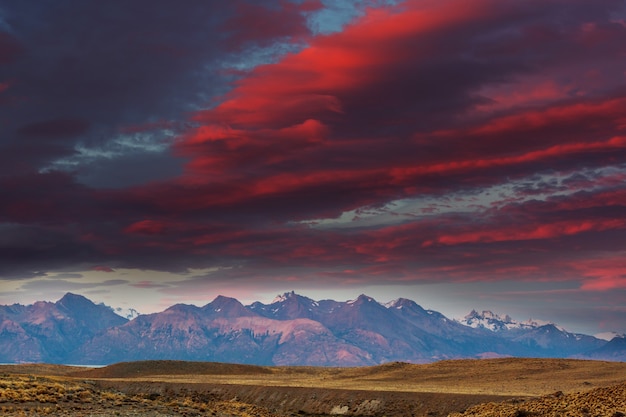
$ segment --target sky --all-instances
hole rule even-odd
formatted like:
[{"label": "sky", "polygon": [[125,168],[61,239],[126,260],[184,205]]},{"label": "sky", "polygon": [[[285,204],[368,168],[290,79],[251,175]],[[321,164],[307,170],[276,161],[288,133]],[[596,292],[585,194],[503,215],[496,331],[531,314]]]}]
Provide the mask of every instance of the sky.
[{"label": "sky", "polygon": [[232,0],[227,2],[146,0],[93,2],[65,0],[31,2],[0,0],[0,304],[54,301],[69,291],[115,307],[133,307],[143,313],[160,311],[175,303],[203,305],[221,294],[242,300],[270,302],[276,294],[292,290],[315,299],[349,300],[364,292],[382,303],[402,296],[455,318],[475,309],[556,322],[569,330],[592,334],[610,331],[626,333],[626,0]]}]

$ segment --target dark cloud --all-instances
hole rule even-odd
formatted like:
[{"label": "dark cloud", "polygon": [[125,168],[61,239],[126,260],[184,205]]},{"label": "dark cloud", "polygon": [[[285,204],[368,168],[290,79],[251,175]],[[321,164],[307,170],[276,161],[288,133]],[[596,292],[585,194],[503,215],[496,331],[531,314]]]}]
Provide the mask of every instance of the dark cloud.
[{"label": "dark cloud", "polygon": [[88,123],[82,120],[68,119],[56,119],[54,120],[47,120],[34,123],[20,127],[17,131],[19,136],[27,138],[65,138],[67,137],[72,138],[86,133],[89,127]]},{"label": "dark cloud", "polygon": [[[311,34],[306,18],[319,10],[320,2],[188,2],[177,8],[162,2],[100,3],[65,1],[27,6],[17,2],[8,23],[19,36],[21,51],[5,61],[12,81],[0,94],[26,98],[22,104],[4,105],[9,134],[0,139],[1,188],[0,222],[9,226],[3,240],[0,276],[31,276],[39,271],[115,270],[122,267],[179,272],[192,268],[219,268],[209,279],[235,280],[301,280],[348,283],[519,280],[572,280],[590,291],[626,286],[618,272],[624,244],[624,199],[626,84],[622,66],[626,27],[616,15],[625,11],[623,1],[548,1],[444,0],[437,2],[412,1],[370,9],[337,33]],[[269,63],[239,62],[246,70],[226,70],[223,62],[244,57],[246,51],[277,47],[277,42],[293,49]],[[143,280],[138,287],[158,288],[160,284]],[[209,277],[202,276],[188,280],[190,286]]]},{"label": "dark cloud", "polygon": [[8,33],[4,32],[0,32],[0,65],[12,63],[14,61],[18,58],[22,51],[22,48],[19,42],[12,36]]},{"label": "dark cloud", "polygon": [[[82,181],[94,186],[105,186],[110,182],[105,171],[116,170],[119,153],[112,155],[108,146],[128,127],[155,123],[161,120],[184,120],[186,112],[208,104],[209,98],[224,89],[224,84],[230,79],[224,77],[221,62],[231,53],[240,51],[239,42],[227,43],[231,36],[220,32],[224,26],[238,15],[236,11],[253,7],[244,2],[235,1],[222,4],[191,1],[175,6],[166,1],[138,1],[131,4],[117,1],[95,4],[72,0],[34,4],[3,2],[4,19],[12,34],[3,33],[0,39],[0,61],[7,64],[0,71],[0,82],[11,82],[11,87],[3,93],[3,127],[7,133],[0,140],[0,153],[7,153],[19,148],[21,164],[2,165],[2,171],[13,173],[44,168],[57,161],[72,158],[70,166],[53,165],[53,169],[80,170]],[[304,5],[296,7],[288,3],[268,2],[264,16],[277,33],[265,35],[266,43],[293,30],[303,31],[303,21],[288,20],[279,25],[274,14],[295,18]],[[143,180],[164,178],[150,166],[156,163],[178,167],[181,163],[162,149],[159,162],[154,159],[153,153],[127,147],[121,153],[134,153],[133,158],[137,167],[143,167]],[[55,148],[30,149],[19,142],[25,137],[52,137],[59,140]],[[100,157],[75,159],[77,145]],[[162,130],[171,126],[161,126],[150,140],[157,141],[166,138]],[[249,26],[232,28],[233,36]],[[175,175],[179,169],[169,169],[168,175]],[[123,170],[127,161],[121,160],[119,168]],[[114,186],[123,186],[118,180]]]},{"label": "dark cloud", "polygon": [[226,38],[226,44],[233,49],[237,49],[247,44],[262,45],[274,42],[278,39],[285,38],[292,42],[303,41],[310,33],[305,14],[322,8],[322,2],[318,0],[307,0],[296,3],[283,0],[279,3],[268,2],[262,3],[251,1],[245,1],[237,2],[232,14],[218,28],[220,34]]},{"label": "dark cloud", "polygon": [[83,278],[83,276],[82,274],[74,273],[62,273],[54,275],[54,278],[63,279],[72,279]]},{"label": "dark cloud", "polygon": [[23,288],[38,292],[53,291],[58,294],[63,294],[64,292],[82,290],[103,287],[120,286],[129,282],[125,280],[109,280],[96,283],[79,282],[60,280],[35,280],[24,284]]}]

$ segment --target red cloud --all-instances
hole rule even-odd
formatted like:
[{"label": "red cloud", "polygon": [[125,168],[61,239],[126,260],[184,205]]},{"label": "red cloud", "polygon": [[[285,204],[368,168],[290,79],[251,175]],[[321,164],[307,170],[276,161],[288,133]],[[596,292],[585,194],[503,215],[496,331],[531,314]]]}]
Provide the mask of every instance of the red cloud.
[{"label": "red cloud", "polygon": [[[428,130],[421,126],[433,110],[416,108],[402,116],[416,102],[435,108],[439,97],[470,102],[469,89],[491,85],[490,78],[480,73],[495,69],[471,67],[462,72],[463,54],[474,53],[472,64],[507,54],[493,45],[511,42],[529,53],[549,42],[566,42],[579,46],[578,27],[547,36],[532,21],[540,15],[522,5],[483,0],[468,6],[461,2],[449,0],[435,3],[407,2],[400,8],[372,9],[342,32],[315,38],[300,52],[287,55],[277,63],[259,67],[238,81],[220,104],[193,117],[203,125],[188,133],[175,147],[178,154],[189,159],[186,177],[180,182],[196,186],[200,194],[184,199],[184,204],[197,207],[235,206],[270,196],[293,199],[313,190],[317,193],[324,188],[330,193],[319,197],[329,201],[329,195],[343,193],[349,183],[353,200],[348,206],[336,199],[341,211],[375,203],[383,204],[392,196],[399,198],[425,191],[444,192],[460,180],[471,187],[495,182],[498,177],[563,166],[578,166],[585,155],[594,154],[585,163],[595,165],[605,164],[625,148],[621,132],[626,101],[620,97],[569,100],[551,89],[539,106],[510,114],[494,114],[461,128]],[[498,37],[498,31],[508,24],[520,25],[520,38]],[[445,113],[445,120],[454,121],[458,114]],[[430,84],[420,84],[422,77],[431,77]],[[450,71],[450,77],[441,77],[437,71]],[[501,69],[515,75],[525,64],[518,69]],[[493,35],[493,39],[480,34],[482,30]],[[547,6],[543,12],[555,12]],[[439,82],[440,90],[431,87]]]},{"label": "red cloud", "polygon": [[[417,217],[400,226],[341,231],[315,230],[289,226],[289,221],[336,216],[345,211],[427,192],[436,197],[464,187],[474,191],[487,184],[505,184],[508,178],[529,177],[537,173],[572,172],[582,166],[593,168],[618,163],[626,156],[626,138],[623,133],[626,101],[618,92],[569,95],[563,85],[542,79],[544,65],[555,73],[563,70],[557,61],[565,56],[552,50],[554,45],[568,45],[567,59],[582,59],[587,44],[581,41],[579,26],[552,30],[539,16],[556,12],[543,4],[532,10],[526,4],[480,1],[471,5],[453,0],[437,2],[407,2],[400,8],[374,9],[339,33],[310,39],[309,46],[270,65],[261,66],[240,78],[221,103],[192,117],[199,126],[187,132],[175,145],[176,154],[188,159],[184,176],[170,183],[137,188],[130,195],[135,204],[148,204],[155,211],[155,220],[130,222],[125,229],[139,248],[217,256],[221,259],[247,259],[247,264],[269,269],[281,267],[318,268],[333,276],[357,269],[374,277],[394,272],[398,278],[430,275],[469,279],[479,276],[516,274],[537,279],[548,271],[556,271],[558,262],[539,256],[534,259],[542,266],[527,265],[524,251],[544,251],[556,239],[570,250],[581,237],[624,230],[625,222],[613,214],[596,214],[604,207],[625,205],[621,191],[593,191],[593,197],[569,196],[542,203],[526,203],[521,210],[513,199],[497,213]],[[485,105],[473,95],[487,87],[499,87],[521,75],[539,81],[507,106],[475,111]],[[503,29],[518,28],[505,37]],[[176,225],[162,219],[178,218]],[[561,263],[567,254],[555,255]]]},{"label": "red cloud", "polygon": [[623,254],[617,257],[583,260],[572,263],[572,267],[580,272],[586,278],[582,284],[581,289],[591,291],[605,291],[626,288],[626,261]]},{"label": "red cloud", "polygon": [[142,234],[155,235],[160,234],[166,229],[167,225],[162,222],[151,220],[143,220],[134,223],[125,228],[124,232],[128,234]]},{"label": "red cloud", "polygon": [[626,137],[622,136],[618,136],[602,142],[580,143],[573,143],[553,146],[546,149],[528,152],[520,155],[510,156],[504,156],[496,158],[486,159],[469,159],[422,166],[409,168],[397,168],[392,170],[392,176],[396,182],[405,181],[409,178],[419,176],[437,173],[447,173],[457,171],[468,171],[493,167],[514,165],[545,160],[553,158],[564,157],[573,154],[590,153],[594,152],[605,153],[614,149],[619,150],[626,149]]},{"label": "red cloud", "polygon": [[[593,259],[597,252],[613,253],[623,244],[625,195],[621,173],[626,156],[626,96],[612,76],[623,60],[624,29],[611,23],[607,12],[616,2],[571,0],[566,9],[560,1],[525,2],[494,0],[457,0],[417,1],[371,10],[336,34],[313,37],[306,28],[305,13],[320,6],[318,2],[285,2],[275,9],[249,2],[238,2],[239,11],[227,24],[228,47],[238,48],[278,38],[308,42],[302,49],[239,76],[231,91],[206,110],[195,113],[186,123],[157,122],[121,129],[126,133],[165,128],[186,129],[175,142],[173,153],[186,161],[184,176],[172,180],[126,189],[86,190],[58,174],[34,175],[35,180],[1,180],[5,200],[0,207],[3,222],[33,224],[46,221],[64,225],[79,241],[83,262],[180,271],[190,267],[235,266],[225,277],[315,276],[346,280],[493,279],[515,275],[534,280],[592,271],[574,268],[572,258]],[[428,204],[389,221],[393,227],[364,219],[334,229],[322,222],[310,228],[298,224],[299,220],[335,218],[348,211],[376,207],[414,196],[427,198]],[[451,212],[457,192],[480,199],[489,184],[508,190],[495,209],[464,208],[472,211],[439,215],[431,202],[442,197]],[[81,125],[61,118],[22,126],[21,134],[32,139],[79,135]],[[0,154],[3,164],[19,162],[20,148]],[[545,177],[556,183],[538,185],[539,193],[519,186],[522,180],[537,184]],[[527,201],[529,194],[541,198],[551,190],[560,192],[545,201]],[[618,171],[613,177],[595,170],[605,167]]]},{"label": "red cloud", "polygon": [[626,99],[621,98],[609,99],[605,101],[595,101],[556,106],[551,108],[540,110],[535,110],[494,119],[489,124],[471,130],[465,133],[472,136],[481,136],[500,135],[510,132],[530,132],[547,128],[564,127],[586,121],[592,127],[600,126],[605,122],[608,126],[613,126],[620,130],[626,127],[626,119],[623,114],[626,109]]},{"label": "red cloud", "polygon": [[370,9],[364,17],[340,33],[314,38],[308,47],[298,53],[286,56],[279,63],[257,67],[250,75],[241,80],[217,108],[198,114],[196,120],[217,122],[235,126],[275,125],[294,124],[304,119],[343,113],[342,99],[348,94],[357,94],[360,88],[370,88],[386,80],[396,65],[402,66],[420,59],[428,59],[429,51],[416,48],[415,43],[423,43],[432,32],[437,32],[490,15],[495,2],[491,0],[473,2],[471,7],[457,1],[443,1],[426,5],[419,2],[408,2],[401,10],[387,9]]},{"label": "red cloud", "polygon": [[461,233],[450,235],[444,235],[437,237],[435,241],[426,241],[422,246],[427,247],[435,243],[450,245],[479,242],[484,243],[541,239],[548,239],[588,232],[625,229],[626,225],[626,220],[622,219],[609,219],[607,220],[592,220],[568,221],[537,225],[531,225],[511,228],[505,227],[494,230],[481,230],[465,233]]}]

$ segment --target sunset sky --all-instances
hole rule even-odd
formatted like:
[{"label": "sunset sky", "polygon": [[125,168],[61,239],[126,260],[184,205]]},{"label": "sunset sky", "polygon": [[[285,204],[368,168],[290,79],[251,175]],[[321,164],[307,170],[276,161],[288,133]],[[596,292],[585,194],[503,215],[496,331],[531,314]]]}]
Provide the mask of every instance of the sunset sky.
[{"label": "sunset sky", "polygon": [[455,318],[475,309],[557,322],[569,330],[592,334],[609,331],[626,332],[626,0],[240,0],[26,1],[0,0],[0,304],[56,300],[69,291],[115,307],[133,307],[146,314],[176,303],[205,304],[221,294],[247,301],[269,302],[276,294],[292,290],[315,299],[351,300],[363,292],[382,302],[403,296]]}]

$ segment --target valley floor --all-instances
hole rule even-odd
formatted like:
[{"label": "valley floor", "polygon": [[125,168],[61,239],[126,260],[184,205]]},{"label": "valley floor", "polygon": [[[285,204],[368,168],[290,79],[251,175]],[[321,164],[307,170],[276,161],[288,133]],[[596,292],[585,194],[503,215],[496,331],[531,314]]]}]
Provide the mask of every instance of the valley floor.
[{"label": "valley floor", "polygon": [[496,359],[447,361],[424,365],[393,363],[374,367],[352,368],[268,367],[193,362],[155,361],[124,363],[98,369],[91,369],[50,365],[0,365],[0,416],[58,416],[75,417],[128,416],[167,417],[218,416],[314,416],[333,415],[404,416],[446,416],[452,413],[457,416],[517,416],[521,415],[626,416],[626,363],[550,359]]}]

